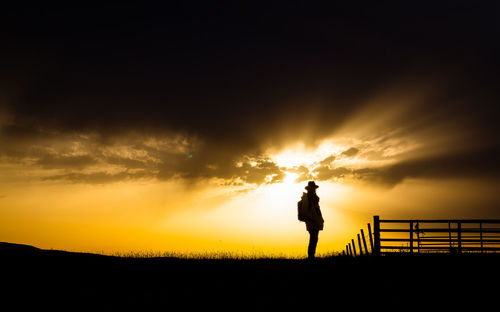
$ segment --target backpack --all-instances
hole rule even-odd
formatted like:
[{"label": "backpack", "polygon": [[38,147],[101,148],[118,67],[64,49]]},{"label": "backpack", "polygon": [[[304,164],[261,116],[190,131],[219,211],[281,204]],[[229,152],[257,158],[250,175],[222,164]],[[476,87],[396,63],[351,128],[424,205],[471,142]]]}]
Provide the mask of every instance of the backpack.
[{"label": "backpack", "polygon": [[309,204],[308,197],[306,193],[303,193],[301,200],[297,202],[298,210],[298,220],[304,222],[305,222],[311,219],[311,210],[309,206]]}]

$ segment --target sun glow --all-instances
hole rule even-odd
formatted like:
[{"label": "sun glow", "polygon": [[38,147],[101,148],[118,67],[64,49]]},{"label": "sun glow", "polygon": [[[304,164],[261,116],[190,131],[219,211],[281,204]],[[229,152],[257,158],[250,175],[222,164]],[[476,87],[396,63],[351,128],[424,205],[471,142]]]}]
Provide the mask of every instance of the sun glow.
[{"label": "sun glow", "polygon": [[315,148],[307,148],[302,142],[278,152],[269,151],[270,159],[280,166],[289,168],[294,167],[304,166],[310,169],[313,166],[322,160],[333,154],[339,154],[347,147],[336,143],[331,140],[324,141]]},{"label": "sun glow", "polygon": [[299,176],[298,174],[290,172],[287,172],[285,177],[282,182],[282,184],[291,186],[292,185],[296,184],[295,182]]}]

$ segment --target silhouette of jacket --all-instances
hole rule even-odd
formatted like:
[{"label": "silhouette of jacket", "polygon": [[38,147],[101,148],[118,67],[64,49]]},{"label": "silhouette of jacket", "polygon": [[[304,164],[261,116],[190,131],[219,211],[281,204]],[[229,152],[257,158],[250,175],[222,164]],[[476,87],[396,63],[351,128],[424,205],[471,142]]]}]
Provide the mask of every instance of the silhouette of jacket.
[{"label": "silhouette of jacket", "polygon": [[306,221],[306,228],[308,231],[313,230],[323,230],[324,226],[324,222],[319,205],[319,198],[316,194],[312,192],[308,192],[307,194],[308,200],[309,205],[311,205],[313,213],[312,217],[311,219]]}]

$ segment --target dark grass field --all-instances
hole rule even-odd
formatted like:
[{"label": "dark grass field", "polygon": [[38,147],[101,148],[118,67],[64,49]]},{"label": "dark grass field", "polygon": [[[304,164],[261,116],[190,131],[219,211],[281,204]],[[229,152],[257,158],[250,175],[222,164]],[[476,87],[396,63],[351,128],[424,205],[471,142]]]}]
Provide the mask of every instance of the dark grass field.
[{"label": "dark grass field", "polygon": [[251,260],[219,259],[139,258],[128,258],[38,249],[28,246],[1,243],[0,250],[2,277],[2,303],[17,307],[11,311],[19,310],[49,308],[61,308],[65,310],[159,310],[166,311],[210,309],[219,310],[283,310],[287,309],[326,310],[357,310],[361,308],[424,309],[435,307],[448,308],[455,307],[475,309],[493,304],[497,306],[500,299],[500,255],[449,255],[362,257],[357,258],[337,257],[322,258],[315,261],[284,259],[255,259]]}]

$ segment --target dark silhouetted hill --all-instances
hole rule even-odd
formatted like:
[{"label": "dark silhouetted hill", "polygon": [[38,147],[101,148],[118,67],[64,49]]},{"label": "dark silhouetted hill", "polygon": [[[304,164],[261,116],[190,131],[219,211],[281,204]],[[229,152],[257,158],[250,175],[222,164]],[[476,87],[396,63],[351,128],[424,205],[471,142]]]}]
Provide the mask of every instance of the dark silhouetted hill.
[{"label": "dark silhouetted hill", "polygon": [[0,242],[0,252],[8,252],[10,251],[15,252],[24,251],[31,252],[29,251],[35,252],[33,251],[37,251],[41,250],[37,248],[29,245],[19,244],[10,243],[4,242]]},{"label": "dark silhouetted hill", "polygon": [[197,309],[240,310],[329,309],[327,310],[391,307],[398,308],[420,307],[424,308],[440,306],[444,308],[473,306],[477,308],[496,302],[496,297],[500,266],[500,256],[463,255],[457,256],[448,255],[371,257],[348,258],[344,257],[321,258],[312,263],[306,260],[278,259],[235,260],[229,259],[127,258],[39,249],[31,246],[1,243],[0,250],[2,277],[2,302],[15,304],[17,311],[29,308],[58,307],[69,310],[115,310],[132,309],[193,310]]}]

